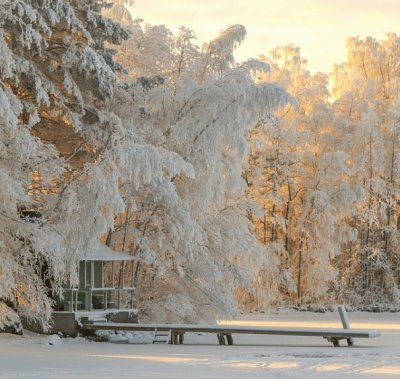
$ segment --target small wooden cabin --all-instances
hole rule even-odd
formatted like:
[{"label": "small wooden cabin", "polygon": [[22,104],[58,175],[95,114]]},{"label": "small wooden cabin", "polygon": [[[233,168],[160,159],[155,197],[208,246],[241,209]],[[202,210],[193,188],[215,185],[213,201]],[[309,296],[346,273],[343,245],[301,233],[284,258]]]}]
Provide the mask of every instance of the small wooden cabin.
[{"label": "small wooden cabin", "polygon": [[86,259],[79,262],[79,283],[77,287],[66,286],[63,298],[56,301],[56,310],[70,311],[71,312],[101,310],[107,310],[132,309],[134,297],[134,257],[124,253],[114,251],[105,245],[101,245],[89,253]]}]

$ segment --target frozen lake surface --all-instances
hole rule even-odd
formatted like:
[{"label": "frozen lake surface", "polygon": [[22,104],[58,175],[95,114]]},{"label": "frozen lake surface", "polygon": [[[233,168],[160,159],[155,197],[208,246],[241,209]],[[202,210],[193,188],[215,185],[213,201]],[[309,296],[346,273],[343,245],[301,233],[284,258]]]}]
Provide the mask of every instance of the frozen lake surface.
[{"label": "frozen lake surface", "polygon": [[[89,342],[82,338],[70,339],[60,339],[56,336],[39,336],[31,334],[22,337],[5,334],[0,334],[0,378],[144,378],[219,378],[318,378],[393,378],[400,377],[400,313],[372,313],[350,312],[348,316],[352,328],[362,328],[380,330],[383,336],[377,338],[355,340],[355,346],[348,348],[345,341],[341,342],[342,347],[336,348],[322,338],[310,337],[234,335],[234,346],[219,346],[215,334],[187,334],[183,345],[156,345],[148,344],[152,337],[149,333],[117,335],[112,339],[119,343],[105,342]],[[230,323],[238,325],[259,326],[310,327],[325,328],[342,327],[338,313],[319,313],[282,311],[277,314],[258,314],[244,315]]]}]

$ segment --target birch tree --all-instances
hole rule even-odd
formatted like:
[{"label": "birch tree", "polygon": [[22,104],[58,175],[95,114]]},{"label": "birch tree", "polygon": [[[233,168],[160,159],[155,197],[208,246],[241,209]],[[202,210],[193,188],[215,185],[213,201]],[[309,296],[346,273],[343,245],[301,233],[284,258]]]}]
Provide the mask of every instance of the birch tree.
[{"label": "birch tree", "polygon": [[327,77],[319,73],[311,76],[306,67],[306,60],[301,57],[299,48],[290,45],[274,49],[269,56],[262,58],[271,64],[271,73],[258,80],[274,80],[286,88],[289,93],[297,100],[297,107],[289,106],[280,110],[274,117],[264,121],[251,134],[253,148],[249,164],[251,181],[250,196],[264,207],[264,217],[255,221],[262,236],[263,242],[279,256],[281,263],[281,290],[287,299],[296,299],[300,301],[314,301],[324,300],[335,278],[336,271],[332,264],[335,257],[340,254],[342,245],[350,240],[354,234],[340,226],[342,220],[350,214],[358,197],[357,190],[346,178],[350,173],[346,163],[348,157],[342,142],[343,136],[328,103]]},{"label": "birch tree", "polygon": [[344,273],[343,278],[348,287],[347,297],[356,303],[367,305],[383,302],[390,303],[399,301],[398,288],[397,252],[398,240],[397,220],[398,216],[397,201],[399,188],[396,180],[398,169],[398,120],[397,116],[399,79],[399,38],[394,34],[388,34],[385,40],[381,41],[368,37],[363,40],[357,37],[349,38],[347,42],[348,58],[344,64],[336,67],[332,75],[334,82],[333,93],[336,99],[335,108],[346,119],[352,131],[353,144],[349,148],[352,161],[353,179],[362,185],[364,194],[358,205],[357,217],[353,220],[358,229],[358,238],[355,244],[350,245],[347,254],[350,264],[343,268]]}]

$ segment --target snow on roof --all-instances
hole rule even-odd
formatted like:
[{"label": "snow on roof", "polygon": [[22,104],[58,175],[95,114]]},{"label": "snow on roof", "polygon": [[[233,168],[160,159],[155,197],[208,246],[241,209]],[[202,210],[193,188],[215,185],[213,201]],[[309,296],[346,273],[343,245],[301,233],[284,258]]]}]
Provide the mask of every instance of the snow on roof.
[{"label": "snow on roof", "polygon": [[118,252],[111,249],[107,246],[102,244],[95,249],[88,252],[85,260],[92,261],[119,261],[134,260],[136,259],[132,256],[122,252]]}]

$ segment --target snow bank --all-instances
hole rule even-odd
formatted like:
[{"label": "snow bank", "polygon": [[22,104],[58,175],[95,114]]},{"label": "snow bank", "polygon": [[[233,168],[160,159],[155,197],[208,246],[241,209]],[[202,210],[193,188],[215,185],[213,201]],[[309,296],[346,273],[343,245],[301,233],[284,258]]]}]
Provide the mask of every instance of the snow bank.
[{"label": "snow bank", "polygon": [[4,302],[0,302],[0,332],[10,333],[19,335],[23,334],[22,324],[20,319],[16,312],[5,304]]},{"label": "snow bank", "polygon": [[53,346],[61,344],[62,342],[61,338],[58,335],[54,334],[55,335],[50,335],[42,339],[41,344],[48,346]]}]

